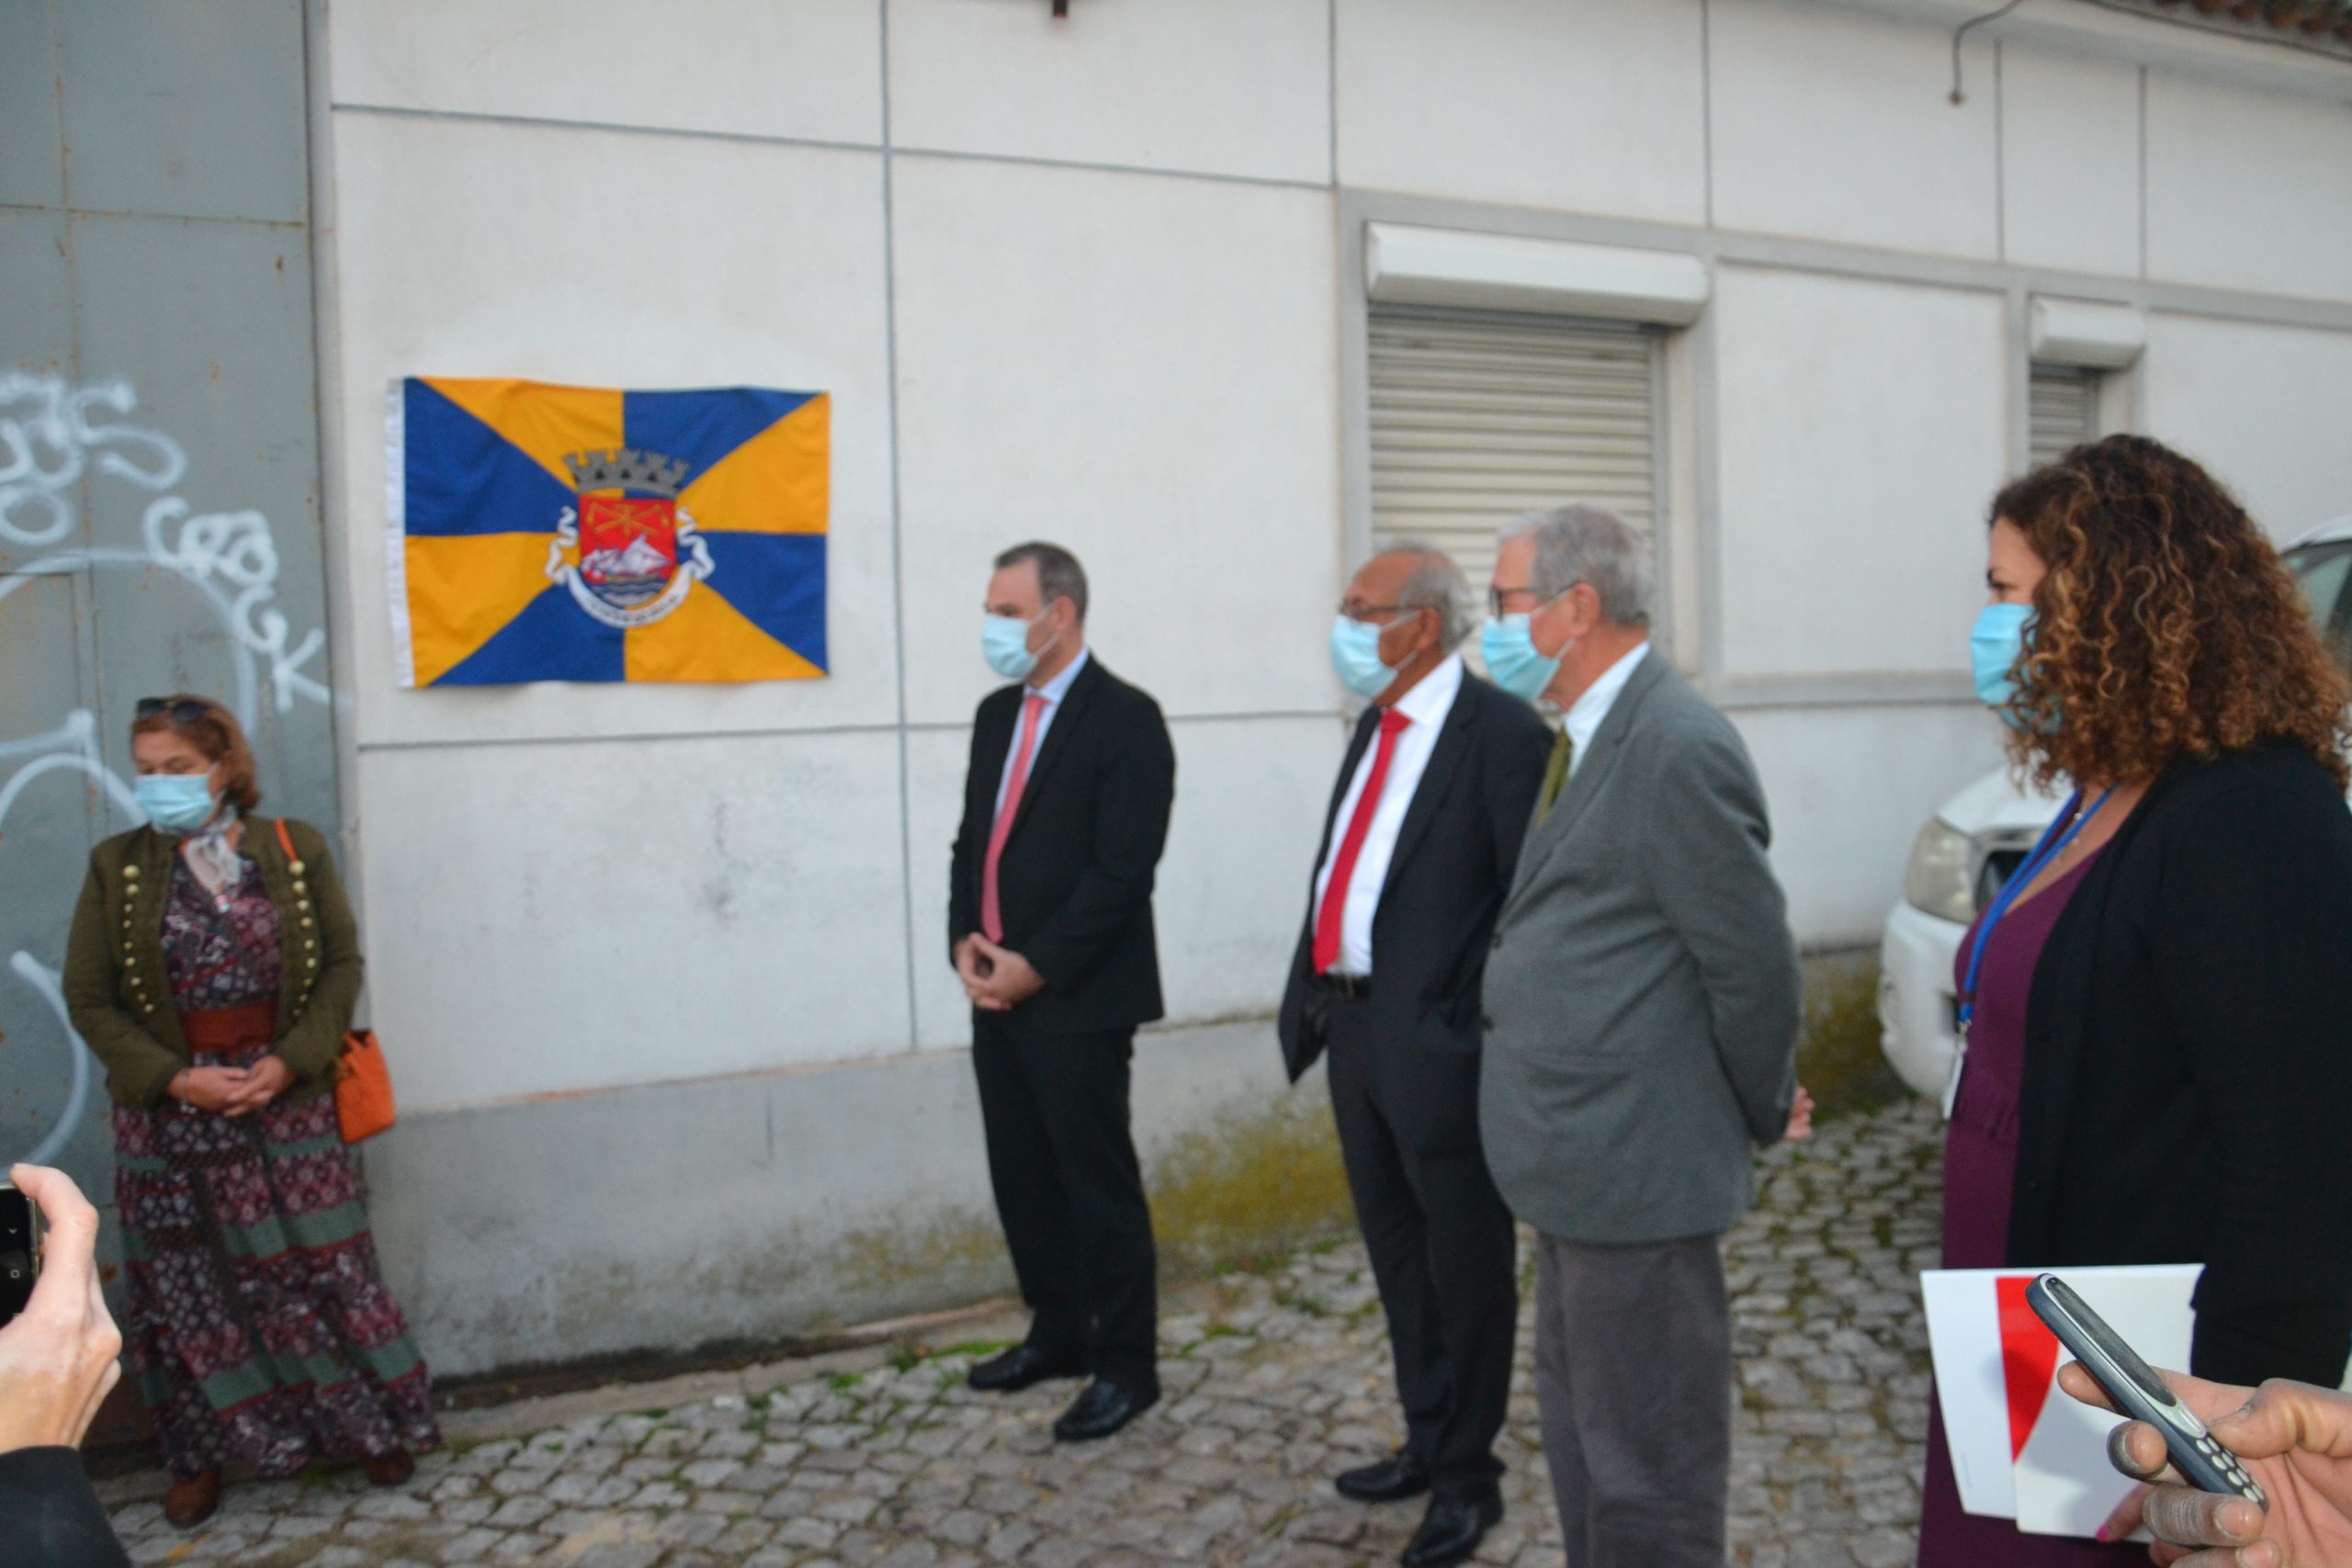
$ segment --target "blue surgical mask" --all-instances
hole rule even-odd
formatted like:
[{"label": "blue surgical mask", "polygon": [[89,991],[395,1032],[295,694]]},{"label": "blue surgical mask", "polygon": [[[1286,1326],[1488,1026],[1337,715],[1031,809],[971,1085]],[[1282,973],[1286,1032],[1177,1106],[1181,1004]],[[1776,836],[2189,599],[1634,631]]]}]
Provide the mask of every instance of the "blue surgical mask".
[{"label": "blue surgical mask", "polygon": [[1377,649],[1385,627],[1337,615],[1329,640],[1334,671],[1350,690],[1367,699],[1375,699],[1394,682],[1398,669],[1382,662]]},{"label": "blue surgical mask", "polygon": [[1970,640],[1974,687],[1982,701],[2000,713],[2014,728],[2018,722],[2009,705],[2018,693],[2012,672],[2030,641],[2030,624],[2033,613],[2030,605],[2001,603],[1987,604],[1978,617]]},{"label": "blue surgical mask", "polygon": [[1035,622],[991,615],[985,618],[982,643],[984,657],[992,670],[1005,680],[1023,680],[1037,665],[1043,650],[1033,652],[1027,649],[1027,638]]},{"label": "blue surgical mask", "polygon": [[209,790],[206,774],[141,774],[134,780],[136,802],[153,825],[164,831],[183,835],[192,833],[204,826],[216,812],[216,803]]},{"label": "blue surgical mask", "polygon": [[1532,643],[1530,614],[1519,613],[1498,618],[1490,615],[1484,624],[1480,649],[1490,677],[1503,690],[1525,701],[1533,702],[1549,687],[1560,666],[1560,656],[1544,656]]}]

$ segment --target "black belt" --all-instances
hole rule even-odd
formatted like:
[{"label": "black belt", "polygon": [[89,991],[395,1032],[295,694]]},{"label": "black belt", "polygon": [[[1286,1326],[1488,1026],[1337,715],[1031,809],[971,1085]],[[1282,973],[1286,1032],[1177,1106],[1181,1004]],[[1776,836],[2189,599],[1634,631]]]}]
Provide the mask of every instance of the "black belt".
[{"label": "black belt", "polygon": [[1371,984],[1371,976],[1327,973],[1312,976],[1310,983],[1314,988],[1325,994],[1340,996],[1357,1000],[1368,999]]}]

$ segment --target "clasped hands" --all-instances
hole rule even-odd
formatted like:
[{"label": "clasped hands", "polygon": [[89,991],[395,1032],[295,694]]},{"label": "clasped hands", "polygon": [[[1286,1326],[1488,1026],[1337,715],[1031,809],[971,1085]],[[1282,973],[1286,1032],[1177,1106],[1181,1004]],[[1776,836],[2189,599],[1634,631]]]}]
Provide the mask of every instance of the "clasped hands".
[{"label": "clasped hands", "polygon": [[955,967],[973,1006],[980,1010],[1006,1012],[1040,992],[1046,984],[1042,976],[1024,956],[1002,946],[976,931],[956,942],[954,952]]},{"label": "clasped hands", "polygon": [[295,1081],[292,1070],[278,1055],[267,1054],[247,1067],[188,1067],[175,1075],[168,1091],[175,1099],[198,1109],[237,1118],[263,1108],[277,1099]]}]

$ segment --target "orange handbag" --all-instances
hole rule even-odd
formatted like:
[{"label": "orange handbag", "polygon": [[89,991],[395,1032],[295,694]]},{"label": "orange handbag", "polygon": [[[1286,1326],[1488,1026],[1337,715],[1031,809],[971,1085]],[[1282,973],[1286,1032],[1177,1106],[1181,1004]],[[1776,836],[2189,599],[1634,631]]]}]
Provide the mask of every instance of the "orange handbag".
[{"label": "orange handbag", "polygon": [[[341,1137],[347,1144],[357,1144],[394,1125],[396,1119],[394,1098],[382,1048],[371,1030],[357,1030],[347,1032],[342,1043],[335,1070],[334,1095]],[[274,823],[288,864],[300,864],[283,818]]]}]

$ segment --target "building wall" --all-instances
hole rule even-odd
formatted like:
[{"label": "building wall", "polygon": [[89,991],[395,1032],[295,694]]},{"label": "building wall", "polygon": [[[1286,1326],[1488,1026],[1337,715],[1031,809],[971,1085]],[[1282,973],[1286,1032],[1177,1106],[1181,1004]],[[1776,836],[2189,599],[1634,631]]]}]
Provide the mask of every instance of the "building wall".
[{"label": "building wall", "polygon": [[[1056,23],[1043,0],[668,0],[651,28],[642,0],[329,0],[320,14],[332,187],[331,423],[348,604],[346,780],[363,854],[374,1018],[395,1050],[405,1123],[368,1155],[385,1254],[445,1369],[785,1331],[1002,1288],[940,911],[972,705],[990,684],[975,643],[989,554],[1020,536],[1057,537],[1089,562],[1098,653],[1167,706],[1179,752],[1178,800],[1158,904],[1171,1020],[1140,1044],[1137,1110],[1166,1230],[1195,1258],[1343,1213],[1313,1086],[1284,1095],[1268,1027],[1344,724],[1321,633],[1365,533],[1361,224],[1377,217],[1685,251],[1711,263],[1714,299],[1669,344],[1671,649],[1743,726],[1767,781],[1800,938],[1817,950],[1870,941],[1921,818],[1997,755],[1963,679],[1985,498],[2023,456],[2026,302],[2037,290],[2123,302],[2148,315],[2150,350],[2121,390],[2150,429],[2208,454],[2283,536],[2352,505],[2335,427],[2352,325],[2352,203],[2341,199],[2347,92],[2162,70],[2102,31],[2073,50],[1979,28],[1963,51],[1967,101],[1951,105],[1949,28],[1924,14],[1761,0],[1084,0]],[[384,390],[402,374],[525,376],[618,387],[763,383],[834,395],[830,679],[740,687],[394,689],[382,574]]]}]

